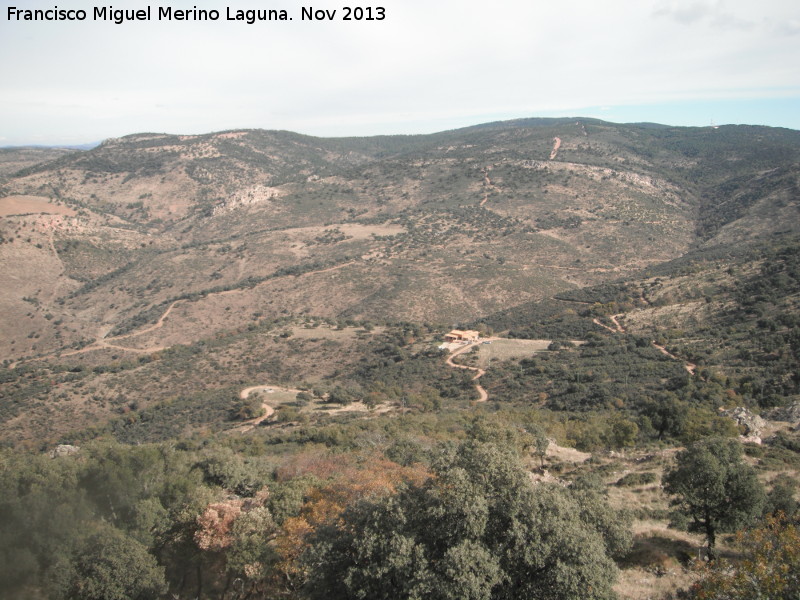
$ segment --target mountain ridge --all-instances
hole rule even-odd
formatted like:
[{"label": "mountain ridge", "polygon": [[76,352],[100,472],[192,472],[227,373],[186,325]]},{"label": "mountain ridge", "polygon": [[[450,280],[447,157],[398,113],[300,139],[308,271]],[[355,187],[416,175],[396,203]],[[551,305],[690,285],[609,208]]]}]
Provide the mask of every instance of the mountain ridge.
[{"label": "mountain ridge", "polygon": [[[616,278],[717,243],[734,244],[796,229],[800,132],[767,127],[721,126],[715,129],[617,125],[593,119],[519,119],[418,136],[378,136],[373,138],[318,138],[286,131],[236,130],[189,136],[143,133],[107,140],[96,148],[30,166],[0,182],[0,202],[38,197],[38,207],[27,216],[6,216],[1,247],[6,282],[23,281],[2,298],[7,331],[13,332],[14,347],[3,338],[3,350],[13,360],[67,350],[152,322],[166,307],[182,297],[192,299],[174,318],[207,320],[205,305],[239,289],[240,302],[207,309],[240,315],[249,305],[257,312],[278,315],[299,312],[321,316],[461,323],[566,290]],[[42,286],[26,280],[25,274],[36,263],[43,275]],[[186,343],[208,333],[197,327],[186,327]],[[244,321],[235,315],[218,323],[223,329]],[[72,213],[47,217],[40,203],[47,202],[55,212]]]}]

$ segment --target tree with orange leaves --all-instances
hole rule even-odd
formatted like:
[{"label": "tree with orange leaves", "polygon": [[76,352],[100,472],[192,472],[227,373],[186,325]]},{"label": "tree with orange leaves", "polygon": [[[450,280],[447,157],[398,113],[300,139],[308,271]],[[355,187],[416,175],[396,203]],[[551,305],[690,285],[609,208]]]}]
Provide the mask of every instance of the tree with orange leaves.
[{"label": "tree with orange leaves", "polygon": [[228,501],[212,503],[197,518],[198,527],[194,535],[195,542],[201,550],[223,550],[229,547],[233,540],[231,530],[234,522],[241,512],[242,500],[237,498]]},{"label": "tree with orange leaves", "polygon": [[310,490],[307,495],[307,499],[299,515],[286,519],[271,545],[278,557],[275,567],[282,577],[285,585],[291,590],[297,589],[306,579],[307,571],[300,558],[308,547],[308,538],[326,524],[337,522],[342,512],[349,506],[362,499],[383,497],[394,492],[401,486],[407,483],[419,484],[431,475],[422,466],[404,467],[377,455],[360,465],[350,465],[340,470],[326,485]]},{"label": "tree with orange leaves", "polygon": [[763,526],[737,533],[737,545],[745,552],[745,558],[737,563],[721,560],[703,568],[701,580],[690,590],[691,597],[700,600],[748,600],[760,598],[778,600],[800,598],[800,532],[797,521],[790,521],[782,514],[768,516]]},{"label": "tree with orange leaves", "polygon": [[614,597],[612,586],[617,569],[609,555],[613,540],[607,540],[592,511],[582,511],[582,497],[558,486],[542,484],[534,486],[513,452],[477,440],[445,449],[434,465],[436,476],[384,496],[366,497],[349,505],[335,521],[323,524],[309,537],[310,545],[301,559],[309,577],[303,591],[312,600],[349,600],[356,597],[374,600],[512,600],[520,598],[555,600],[578,598],[585,600],[607,600]]}]

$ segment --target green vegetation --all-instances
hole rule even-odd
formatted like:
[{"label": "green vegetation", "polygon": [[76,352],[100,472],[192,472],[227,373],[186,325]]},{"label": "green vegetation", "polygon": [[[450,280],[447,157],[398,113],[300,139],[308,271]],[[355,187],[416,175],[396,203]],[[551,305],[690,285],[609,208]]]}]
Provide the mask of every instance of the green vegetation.
[{"label": "green vegetation", "polygon": [[[797,182],[800,136],[788,130],[740,127],[686,129],[566,119],[530,119],[421,136],[321,139],[286,132],[236,131],[196,136],[141,134],[107,142],[89,152],[0,154],[0,197],[28,195],[71,206],[76,216],[36,213],[5,216],[0,224],[5,279],[18,283],[3,296],[0,384],[0,587],[9,599],[108,598],[557,598],[790,597],[794,591],[800,412],[800,249]],[[501,338],[458,357],[454,369],[438,346],[452,327]],[[705,537],[715,561],[698,577],[690,562]],[[557,159],[549,159],[555,136],[563,141]],[[750,539],[722,536],[744,526]]]},{"label": "green vegetation", "polygon": [[350,598],[361,595],[372,598],[453,598],[495,599],[524,597],[547,598],[610,598],[615,568],[610,556],[625,553],[630,539],[624,520],[617,520],[598,495],[588,495],[580,488],[573,492],[547,486],[533,487],[512,454],[486,444],[468,443],[452,450],[434,465],[435,478],[383,499],[361,502],[343,513],[341,522],[319,530],[312,538],[307,560],[310,575],[306,588],[310,598]]},{"label": "green vegetation", "polygon": [[768,518],[762,526],[741,532],[737,536],[737,545],[744,555],[740,561],[717,561],[703,571],[700,581],[691,588],[690,597],[699,600],[745,600],[753,598],[792,598],[800,594],[800,538],[796,521],[786,518],[784,514]]},{"label": "green vegetation", "polygon": [[764,490],[753,469],[742,461],[742,449],[736,441],[710,438],[694,444],[688,449],[678,454],[676,467],[666,474],[664,480],[665,490],[676,497],[673,502],[683,514],[692,520],[687,524],[690,529],[703,532],[706,537],[710,558],[715,558],[716,538],[718,532],[735,530],[751,524],[761,514],[765,499]]},{"label": "green vegetation", "polygon": [[[159,598],[165,592],[209,597],[228,591],[235,578],[249,594],[289,593],[290,597],[350,597],[354,589],[367,590],[373,598],[417,596],[497,598],[516,597],[522,589],[548,589],[547,598],[578,597],[588,588],[595,590],[591,597],[608,598],[616,570],[611,557],[624,555],[630,544],[629,523],[609,507],[597,483],[577,482],[568,489],[532,486],[514,451],[479,442],[439,446],[431,466],[436,476],[430,479],[422,466],[409,469],[374,456],[365,462],[356,456],[300,453],[298,458],[273,462],[256,457],[246,458],[221,446],[120,445],[95,442],[58,458],[3,453],[2,537],[4,555],[2,580],[6,597],[99,598]],[[363,558],[352,563],[354,551]]]}]

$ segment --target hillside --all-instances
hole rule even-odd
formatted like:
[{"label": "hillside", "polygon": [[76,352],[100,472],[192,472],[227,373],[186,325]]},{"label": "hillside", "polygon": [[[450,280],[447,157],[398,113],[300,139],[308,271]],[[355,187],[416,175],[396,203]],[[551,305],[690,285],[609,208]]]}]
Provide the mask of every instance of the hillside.
[{"label": "hillside", "polygon": [[[3,352],[10,362],[106,342],[137,349],[197,341],[215,332],[245,326],[255,313],[268,318],[301,313],[329,318],[388,319],[450,324],[470,321],[520,303],[634,273],[647,266],[678,258],[692,249],[762,237],[796,228],[799,133],[787,130],[747,127],[689,129],[618,125],[589,120],[533,120],[492,124],[426,136],[321,139],[284,132],[240,131],[194,136],[142,134],[107,141],[97,148],[26,168],[2,184],[0,204],[18,206],[1,224]],[[158,321],[171,308],[168,320]]]},{"label": "hillside", "polygon": [[0,181],[7,177],[12,175],[21,170],[29,168],[41,163],[50,162],[78,151],[77,149],[73,149],[53,147],[45,147],[31,146],[29,147],[4,147],[0,148]]}]

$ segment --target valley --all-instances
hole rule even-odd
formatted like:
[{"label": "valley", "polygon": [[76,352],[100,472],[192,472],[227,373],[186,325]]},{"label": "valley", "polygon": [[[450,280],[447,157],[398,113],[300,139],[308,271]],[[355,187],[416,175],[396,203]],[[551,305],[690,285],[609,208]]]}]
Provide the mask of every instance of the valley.
[{"label": "valley", "polygon": [[[150,565],[155,591],[146,597],[311,598],[346,585],[319,565],[345,564],[365,591],[380,580],[348,560],[354,547],[404,580],[427,590],[457,590],[468,563],[488,586],[517,598],[496,578],[519,567],[499,558],[498,544],[523,544],[504,518],[518,525],[526,546],[574,570],[607,598],[664,600],[707,576],[696,560],[709,542],[681,513],[668,484],[682,450],[731,442],[762,490],[758,512],[717,536],[722,556],[735,562],[743,555],[732,532],[765,525],[778,508],[796,519],[800,453],[800,132],[764,127],[675,128],[651,124],[615,124],[584,118],[507,121],[420,136],[317,138],[284,131],[241,130],[195,135],[144,133],[109,140],[87,151],[3,150],[0,157],[0,457],[7,496],[0,504],[0,556],[0,578],[13,598],[68,597],[56,589],[99,546],[129,555],[128,565]],[[548,535],[548,526],[582,550],[575,564]],[[443,346],[452,329],[479,337]],[[526,529],[530,513],[545,525]]]}]

